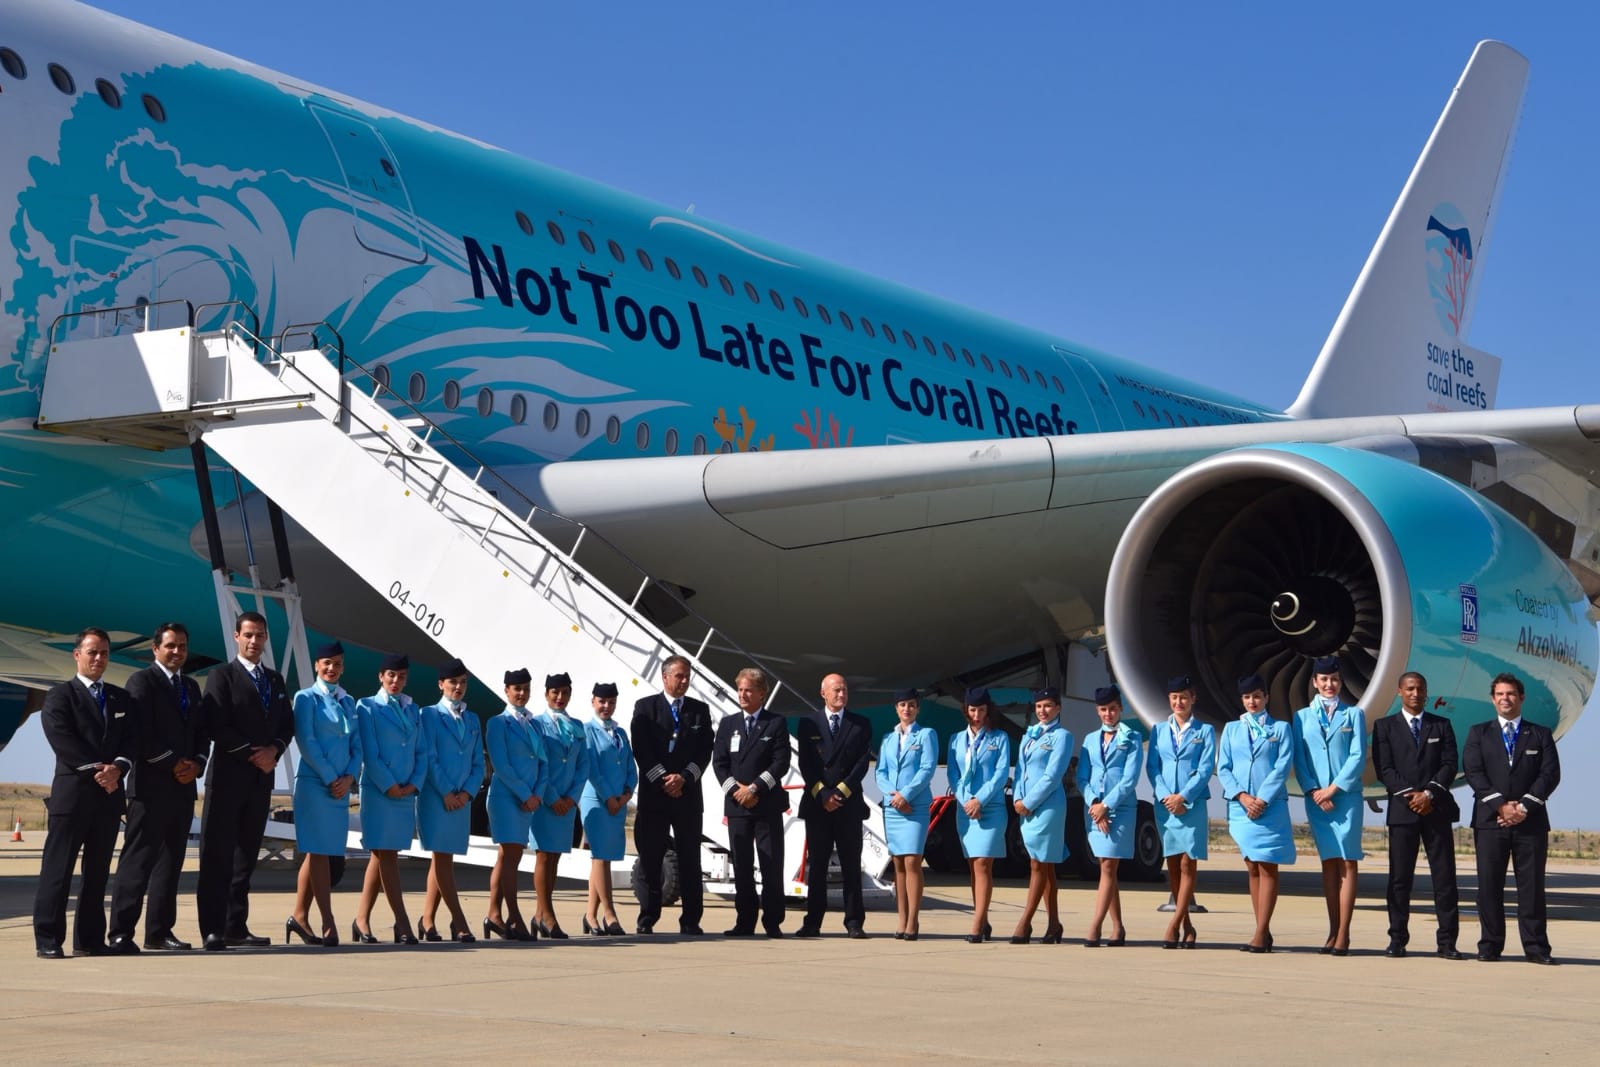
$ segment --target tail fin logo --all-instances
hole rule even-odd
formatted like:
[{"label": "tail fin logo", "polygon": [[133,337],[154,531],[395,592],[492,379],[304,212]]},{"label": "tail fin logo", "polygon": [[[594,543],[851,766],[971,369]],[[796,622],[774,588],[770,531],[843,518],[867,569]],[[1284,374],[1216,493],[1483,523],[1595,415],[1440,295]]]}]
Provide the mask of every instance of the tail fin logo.
[{"label": "tail fin logo", "polygon": [[1453,204],[1441,203],[1430,213],[1426,227],[1425,244],[1428,284],[1435,311],[1441,325],[1454,337],[1460,337],[1474,264],[1472,238],[1465,219]]}]

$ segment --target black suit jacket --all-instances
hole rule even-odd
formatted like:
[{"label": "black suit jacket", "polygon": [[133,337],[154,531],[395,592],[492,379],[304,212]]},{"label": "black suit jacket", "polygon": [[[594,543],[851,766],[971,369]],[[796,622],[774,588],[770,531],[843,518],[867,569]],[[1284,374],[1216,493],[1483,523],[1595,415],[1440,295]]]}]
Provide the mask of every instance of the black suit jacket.
[{"label": "black suit jacket", "polygon": [[1426,820],[1453,823],[1460,818],[1459,807],[1449,790],[1457,774],[1459,761],[1458,748],[1452,725],[1448,719],[1428,712],[1423,713],[1420,730],[1420,744],[1415,741],[1402,713],[1397,712],[1375,720],[1372,738],[1372,760],[1375,773],[1389,794],[1386,818],[1387,825],[1410,825],[1425,820],[1411,809],[1407,800],[1412,793],[1428,792],[1435,807]]},{"label": "black suit jacket", "polygon": [[[862,782],[869,766],[872,739],[870,723],[864,716],[845,710],[841,717],[838,734],[830,734],[827,723],[827,712],[808,713],[797,725],[800,771],[805,786],[798,811],[802,818],[828,814],[848,813],[862,820],[867,818],[868,808],[862,793]],[[828,813],[823,805],[833,795],[841,796],[845,804],[836,812]]]},{"label": "black suit jacket", "polygon": [[1463,755],[1465,773],[1475,798],[1471,825],[1475,828],[1495,828],[1498,807],[1509,800],[1519,801],[1528,809],[1527,819],[1521,826],[1534,830],[1548,831],[1550,827],[1546,803],[1560,781],[1559,761],[1552,731],[1523,718],[1512,761],[1508,766],[1499,718],[1476,724],[1469,729]]},{"label": "black suit jacket", "polygon": [[203,701],[202,728],[212,741],[213,749],[207,768],[207,785],[224,780],[257,783],[264,775],[248,762],[253,747],[273,746],[280,757],[294,734],[293,714],[283,678],[274,670],[263,667],[268,676],[271,696],[264,708],[254,681],[236,657],[208,673]]},{"label": "black suit jacket", "polygon": [[[40,711],[43,732],[57,760],[47,809],[51,815],[69,815],[83,802],[108,795],[93,779],[99,764],[117,763],[127,775],[137,751],[137,715],[125,689],[103,682],[106,706],[103,719],[97,702],[89,690],[75,677],[48,690]],[[119,809],[125,797],[121,784],[112,796]]]},{"label": "black suit jacket", "polygon": [[[674,726],[670,700],[664,694],[658,693],[636,701],[630,726],[630,737],[639,772],[638,807],[648,809],[664,809],[670,804],[686,805],[703,811],[703,792],[699,781],[711,763],[714,736],[709,708],[701,701],[685,696],[678,716],[677,739],[673,744]],[[675,800],[662,791],[661,780],[669,774],[681,774],[689,781],[683,795]]]},{"label": "black suit jacket", "polygon": [[[745,715],[742,711],[725,715],[718,725],[713,754],[713,766],[725,796],[725,815],[730,818],[768,817],[781,814],[789,809],[788,795],[782,784],[790,768],[791,756],[790,735],[784,717],[764,708],[759,714],[752,737],[747,739],[744,725]],[[731,794],[739,784],[753,784],[760,795],[755,807],[748,809],[735,802]]]},{"label": "black suit jacket", "polygon": [[198,684],[186,674],[180,676],[188,701],[187,713],[183,711],[178,692],[161,666],[153,664],[130,677],[127,689],[138,713],[139,758],[128,784],[129,797],[158,802],[168,798],[192,803],[196,795],[196,783],[180,784],[172,775],[177,761],[184,758],[196,760],[204,772],[208,742],[202,726],[204,718],[203,697]]}]

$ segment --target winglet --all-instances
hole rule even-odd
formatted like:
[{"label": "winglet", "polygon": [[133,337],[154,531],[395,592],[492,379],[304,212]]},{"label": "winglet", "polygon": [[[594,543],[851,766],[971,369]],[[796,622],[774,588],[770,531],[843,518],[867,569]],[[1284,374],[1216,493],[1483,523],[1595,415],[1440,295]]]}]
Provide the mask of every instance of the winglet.
[{"label": "winglet", "polygon": [[1478,43],[1289,414],[1304,418],[1493,408],[1501,360],[1465,344],[1496,205],[1527,80],[1528,60],[1499,41]]}]

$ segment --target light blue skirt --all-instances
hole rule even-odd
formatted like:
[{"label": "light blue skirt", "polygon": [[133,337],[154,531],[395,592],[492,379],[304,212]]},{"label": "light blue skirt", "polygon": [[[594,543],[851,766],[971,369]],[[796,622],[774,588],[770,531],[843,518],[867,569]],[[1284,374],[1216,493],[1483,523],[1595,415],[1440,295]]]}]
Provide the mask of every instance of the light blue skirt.
[{"label": "light blue skirt", "polygon": [[1006,819],[1005,810],[1002,801],[983,807],[977,820],[970,819],[959,800],[955,802],[958,829],[964,855],[968,858],[1003,858],[1006,853],[1005,839]]},{"label": "light blue skirt", "polygon": [[1020,820],[1021,834],[1028,853],[1032,860],[1043,863],[1059,863],[1070,854],[1065,841],[1065,830],[1067,807],[1065,793],[1061,792]]},{"label": "light blue skirt", "polygon": [[1161,834],[1164,856],[1186,855],[1197,860],[1208,859],[1208,815],[1206,801],[1203,799],[1193,805],[1182,815],[1174,815],[1158,802],[1154,806],[1156,821]]},{"label": "light blue skirt", "polygon": [[349,826],[350,798],[336,799],[329,796],[327,787],[313,778],[297,775],[294,782],[293,802],[296,850],[302,853],[333,856],[345,856]]},{"label": "light blue skirt", "polygon": [[1242,804],[1231,798],[1228,802],[1228,830],[1244,859],[1253,862],[1280,864],[1293,864],[1297,858],[1287,800],[1280,799],[1265,810],[1259,819],[1250,820]]},{"label": "light blue skirt", "polygon": [[1134,854],[1134,842],[1137,817],[1137,802],[1135,801],[1111,810],[1110,833],[1101,833],[1089,815],[1089,807],[1085,805],[1085,821],[1089,850],[1097,858],[1131,859]]},{"label": "light blue skirt", "polygon": [[401,850],[411,847],[416,831],[416,795],[395,799],[384,795],[375,784],[364,784],[361,794],[360,819],[363,847],[369,850]]},{"label": "light blue skirt", "polygon": [[911,813],[907,815],[886,804],[882,807],[888,848],[891,855],[922,855],[925,851],[930,818],[929,805],[925,802],[920,806],[913,804]]},{"label": "light blue skirt", "polygon": [[444,794],[425,785],[418,798],[418,821],[422,846],[425,851],[461,855],[467,853],[472,804],[465,805],[454,811],[447,811],[444,806]]},{"label": "light blue skirt", "polygon": [[502,784],[497,775],[491,779],[486,805],[489,818],[491,837],[496,844],[514,844],[526,847],[529,838],[532,815],[520,808],[519,802],[511,790]]},{"label": "light blue skirt", "polygon": [[604,802],[590,790],[586,789],[580,799],[579,807],[585,837],[593,859],[611,862],[622,860],[626,853],[625,821],[627,809],[625,805],[614,815],[609,813]]},{"label": "light blue skirt", "polygon": [[554,815],[549,804],[543,804],[532,815],[530,833],[528,839],[529,846],[540,852],[564,854],[572,850],[577,808],[571,809],[563,816]]},{"label": "light blue skirt", "polygon": [[1362,798],[1359,793],[1344,791],[1334,795],[1333,810],[1325,812],[1308,798],[1305,804],[1307,818],[1320,859],[1324,861],[1336,859],[1359,860],[1363,858],[1362,842]]}]

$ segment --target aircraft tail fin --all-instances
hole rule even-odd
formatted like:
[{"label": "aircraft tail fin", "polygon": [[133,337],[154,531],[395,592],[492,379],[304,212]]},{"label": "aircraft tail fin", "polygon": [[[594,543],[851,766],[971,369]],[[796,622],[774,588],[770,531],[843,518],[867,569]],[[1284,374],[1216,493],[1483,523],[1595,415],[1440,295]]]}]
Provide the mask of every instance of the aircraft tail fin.
[{"label": "aircraft tail fin", "polygon": [[1478,43],[1289,413],[1304,418],[1493,408],[1501,360],[1465,344],[1484,256],[1527,80],[1528,60],[1499,41]]}]

